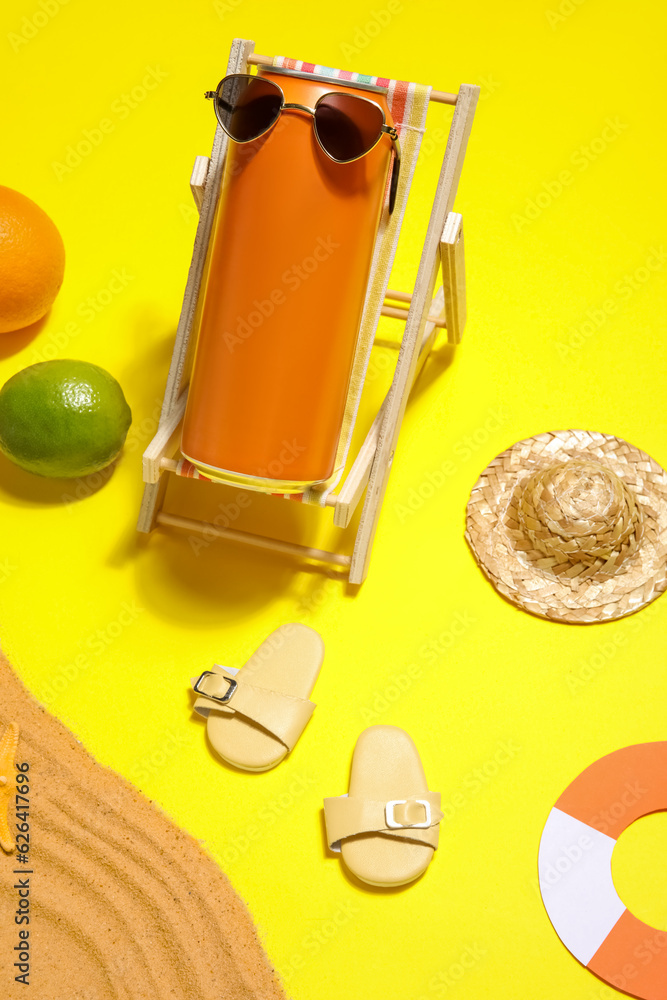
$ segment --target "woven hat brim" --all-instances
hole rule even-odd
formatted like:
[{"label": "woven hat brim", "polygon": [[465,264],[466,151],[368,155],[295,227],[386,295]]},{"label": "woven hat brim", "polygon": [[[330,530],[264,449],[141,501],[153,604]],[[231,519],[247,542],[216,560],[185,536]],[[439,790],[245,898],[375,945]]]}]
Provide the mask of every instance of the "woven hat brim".
[{"label": "woven hat brim", "polygon": [[[622,439],[601,433],[578,430],[566,430],[542,434],[520,441],[496,457],[486,468],[473,488],[466,510],[466,538],[477,562],[495,588],[512,603],[540,617],[571,623],[584,624],[614,620],[632,614],[652,601],[667,589],[667,472],[648,455]],[[562,580],[530,564],[525,555],[517,550],[503,522],[514,490],[538,471],[570,460],[593,461],[607,467],[621,479],[632,493],[644,516],[645,529],[637,551],[618,575],[602,579]]]}]

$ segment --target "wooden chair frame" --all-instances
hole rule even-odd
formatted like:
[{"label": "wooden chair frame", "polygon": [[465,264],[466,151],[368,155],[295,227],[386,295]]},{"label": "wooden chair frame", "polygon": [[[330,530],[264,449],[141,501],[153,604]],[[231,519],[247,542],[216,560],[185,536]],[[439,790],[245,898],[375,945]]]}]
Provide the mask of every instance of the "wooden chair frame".
[{"label": "wooden chair frame", "polygon": [[[452,211],[480,89],[464,83],[456,94],[431,90],[430,99],[455,108],[412,294],[388,290],[381,314],[404,320],[405,326],[392,384],[351,467],[336,491],[326,497],[325,506],[333,507],[333,524],[346,528],[366,489],[366,495],[351,556],[292,543],[167,513],[161,509],[168,477],[175,472],[194,346],[190,337],[219,190],[228,139],[218,127],[210,158],[197,156],[190,183],[200,217],[158,429],[143,455],[144,492],[137,530],[150,533],[157,525],[176,527],[341,567],[352,585],[362,583],[368,572],[371,551],[409,393],[434,343],[439,328],[446,327],[449,343],[459,344],[466,319],[464,248],[461,216]],[[234,39],[226,73],[246,72],[249,64],[272,65],[272,59],[254,53],[251,40]],[[442,287],[432,298],[438,273],[442,273]]]}]

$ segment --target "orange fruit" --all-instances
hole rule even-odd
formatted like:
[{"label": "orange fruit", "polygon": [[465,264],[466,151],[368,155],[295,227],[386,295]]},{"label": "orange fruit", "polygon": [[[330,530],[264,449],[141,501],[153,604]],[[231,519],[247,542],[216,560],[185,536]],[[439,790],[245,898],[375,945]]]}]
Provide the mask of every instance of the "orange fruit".
[{"label": "orange fruit", "polygon": [[21,329],[35,322],[46,314],[51,307],[61,286],[64,274],[65,252],[62,239],[55,225],[47,214],[33,201],[15,190],[0,185],[0,334]]}]

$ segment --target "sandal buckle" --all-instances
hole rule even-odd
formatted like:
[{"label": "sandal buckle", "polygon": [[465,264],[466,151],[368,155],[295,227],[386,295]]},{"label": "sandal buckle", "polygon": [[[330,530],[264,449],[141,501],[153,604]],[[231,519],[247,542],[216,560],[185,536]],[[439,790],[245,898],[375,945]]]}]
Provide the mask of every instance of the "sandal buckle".
[{"label": "sandal buckle", "polygon": [[[431,811],[431,805],[427,800],[421,799],[403,800],[391,800],[386,803],[385,810],[386,826],[391,829],[406,829],[410,828],[419,829],[425,829],[430,827],[432,818]],[[398,805],[407,805],[409,801],[423,806],[425,811],[425,821],[417,823],[402,823],[397,820],[395,816],[395,810]]]},{"label": "sandal buckle", "polygon": [[[211,671],[204,671],[197,680],[194,685],[194,691],[208,698],[221,704],[226,704],[230,701],[238,686],[238,682],[228,677],[224,677]],[[208,693],[200,687],[204,679],[209,676],[215,676],[227,682],[229,686],[227,691],[222,695],[215,695]]]}]

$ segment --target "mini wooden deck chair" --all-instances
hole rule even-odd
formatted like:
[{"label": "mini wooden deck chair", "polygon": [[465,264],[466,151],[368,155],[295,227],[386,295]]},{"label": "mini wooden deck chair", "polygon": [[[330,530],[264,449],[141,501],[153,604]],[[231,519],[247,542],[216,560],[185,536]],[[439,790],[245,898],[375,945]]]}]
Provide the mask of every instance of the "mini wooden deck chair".
[{"label": "mini wooden deck chair", "polygon": [[[324,492],[312,490],[295,498],[304,502],[333,508],[334,525],[346,528],[366,489],[366,495],[351,555],[318,549],[168,513],[162,509],[167,480],[173,475],[204,479],[179,452],[180,435],[195,344],[190,337],[221,180],[228,139],[218,125],[210,158],[197,156],[190,184],[200,215],[158,430],[143,456],[144,493],[138,524],[140,532],[149,532],[159,525],[223,538],[344,568],[351,584],[361,584],[368,573],[371,550],[409,393],[441,327],[446,327],[449,344],[459,343],[466,319],[466,304],[462,218],[452,210],[480,88],[463,83],[456,94],[433,90],[429,87],[340,71],[280,57],[271,58],[255,54],[253,41],[234,39],[226,74],[249,72],[249,65],[273,65],[330,76],[341,81],[374,83],[388,87],[388,103],[402,143],[401,175],[393,215],[385,210],[379,228],[363,314],[361,332],[352,375],[354,418],[380,314],[402,319],[405,326],[392,384],[345,478]],[[423,132],[429,100],[454,105],[454,113],[414,287],[411,294],[388,290],[388,283]],[[443,285],[432,299],[439,271]]]}]

